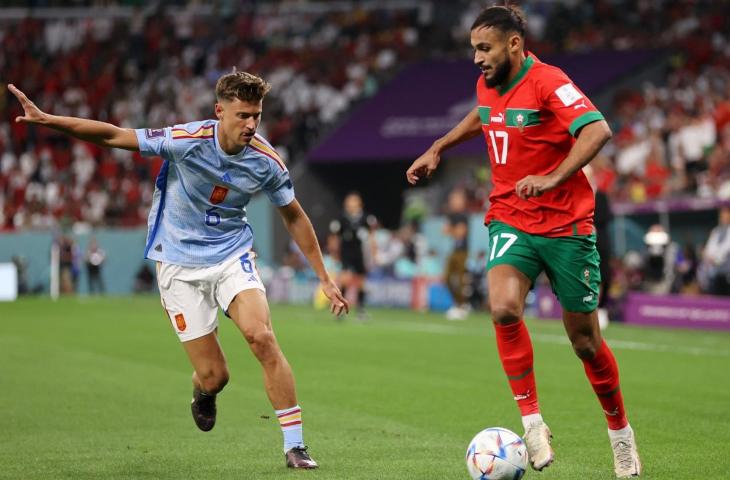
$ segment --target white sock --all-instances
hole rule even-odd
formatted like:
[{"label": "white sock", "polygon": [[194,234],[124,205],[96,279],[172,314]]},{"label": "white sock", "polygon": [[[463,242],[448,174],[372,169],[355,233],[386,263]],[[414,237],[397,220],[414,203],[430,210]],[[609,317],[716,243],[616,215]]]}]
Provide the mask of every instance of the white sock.
[{"label": "white sock", "polygon": [[531,414],[522,416],[522,423],[525,430],[527,430],[530,425],[542,423],[544,422],[542,417],[540,413]]},{"label": "white sock", "polygon": [[628,425],[621,429],[615,430],[608,429],[608,433],[610,438],[613,440],[619,438],[624,438],[630,435],[632,431],[631,427],[632,426]]},{"label": "white sock", "polygon": [[293,407],[281,410],[275,410],[283,435],[285,453],[295,447],[304,447],[301,408],[297,405]]}]

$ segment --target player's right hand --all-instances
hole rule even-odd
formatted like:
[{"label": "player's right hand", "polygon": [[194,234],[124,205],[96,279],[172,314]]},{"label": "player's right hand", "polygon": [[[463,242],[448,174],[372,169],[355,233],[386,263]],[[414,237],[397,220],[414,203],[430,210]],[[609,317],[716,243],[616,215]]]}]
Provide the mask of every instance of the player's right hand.
[{"label": "player's right hand", "polygon": [[330,301],[330,310],[334,315],[339,316],[344,313],[349,313],[349,304],[335,283],[331,279],[320,282],[320,285],[324,294]]},{"label": "player's right hand", "polygon": [[411,185],[415,185],[421,178],[430,178],[433,173],[437,168],[440,162],[440,154],[435,147],[432,146],[423,154],[417,159],[413,163],[408,169],[406,173],[407,180]]},{"label": "player's right hand", "polygon": [[16,123],[22,122],[29,123],[43,123],[47,115],[34,104],[25,94],[12,84],[8,84],[8,88],[13,95],[19,100],[24,111],[24,115],[15,118]]}]

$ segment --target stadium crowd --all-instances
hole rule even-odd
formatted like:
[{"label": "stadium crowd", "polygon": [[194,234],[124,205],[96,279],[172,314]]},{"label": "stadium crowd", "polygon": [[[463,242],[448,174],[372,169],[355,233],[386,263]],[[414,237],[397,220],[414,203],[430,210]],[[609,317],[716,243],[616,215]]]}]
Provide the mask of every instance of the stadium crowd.
[{"label": "stadium crowd", "polygon": [[[418,35],[418,9],[404,8],[347,11],[297,12],[273,3],[262,11],[243,11],[237,14],[198,16],[185,7],[168,16],[162,10],[136,14],[127,20],[95,15],[78,19],[27,19],[5,25],[0,34],[0,72],[3,79],[12,79],[43,109],[54,113],[101,119],[126,127],[160,126],[212,115],[213,85],[219,76],[233,67],[258,72],[274,86],[267,102],[262,132],[286,159],[299,158],[316,138],[319,131],[336,120],[354,102],[373,93],[380,79],[414,54]],[[83,222],[93,225],[131,226],[144,224],[158,165],[126,152],[105,150],[70,141],[56,134],[11,122],[21,111],[6,89],[0,98],[0,226],[5,229],[48,228],[56,224]],[[337,43],[338,55],[332,55],[332,44]]]},{"label": "stadium crowd", "polygon": [[[484,2],[466,1],[447,8],[440,2],[402,2],[350,9],[300,7],[308,2],[258,2],[235,12],[223,6],[200,15],[198,2],[179,2],[173,16],[161,7],[134,10],[130,17],[96,15],[70,19],[28,18],[21,21],[0,20],[0,76],[19,85],[41,108],[51,112],[105,120],[127,127],[168,125],[212,113],[214,80],[233,67],[257,72],[273,84],[262,126],[263,132],[289,162],[297,162],[327,129],[405,63],[436,54],[463,57],[470,20]],[[723,2],[614,2],[522,2],[529,18],[528,47],[539,54],[609,49],[664,48],[671,53],[671,71],[665,83],[640,85],[618,93],[610,120],[616,136],[593,163],[597,186],[613,200],[636,202],[682,195],[730,198],[730,44],[727,9]],[[41,229],[82,224],[90,226],[143,226],[160,163],[125,151],[107,150],[13,122],[20,108],[7,91],[0,92],[0,230]],[[375,244],[383,247],[371,262],[376,271],[407,275],[432,257],[410,223],[395,233],[381,229]],[[485,209],[487,171],[479,171],[463,182],[472,212]]]}]

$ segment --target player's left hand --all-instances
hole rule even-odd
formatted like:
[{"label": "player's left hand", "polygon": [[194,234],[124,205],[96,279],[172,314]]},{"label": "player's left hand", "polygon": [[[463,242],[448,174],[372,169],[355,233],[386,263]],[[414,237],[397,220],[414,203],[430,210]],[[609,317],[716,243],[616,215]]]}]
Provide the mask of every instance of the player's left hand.
[{"label": "player's left hand", "polygon": [[331,301],[330,310],[334,315],[339,316],[344,313],[349,313],[349,304],[342,294],[340,290],[334,282],[330,278],[329,280],[320,282],[320,285],[324,294]]},{"label": "player's left hand", "polygon": [[43,123],[47,119],[48,115],[37,107],[25,94],[12,84],[9,84],[7,88],[19,101],[24,111],[24,115],[16,117],[15,122],[18,123],[22,122],[27,123]]},{"label": "player's left hand", "polygon": [[548,191],[554,188],[558,185],[558,181],[551,175],[537,176],[539,175],[529,175],[516,183],[515,189],[518,196],[522,199],[526,199],[539,196]]}]

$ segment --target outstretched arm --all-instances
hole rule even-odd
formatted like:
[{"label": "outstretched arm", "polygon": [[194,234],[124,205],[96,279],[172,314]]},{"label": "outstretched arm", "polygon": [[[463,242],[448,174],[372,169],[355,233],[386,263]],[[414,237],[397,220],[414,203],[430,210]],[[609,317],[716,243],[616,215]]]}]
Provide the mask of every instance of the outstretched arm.
[{"label": "outstretched arm", "polygon": [[407,179],[410,184],[415,184],[422,178],[431,176],[438,166],[440,162],[440,156],[442,152],[450,148],[476,136],[481,132],[481,123],[478,112],[478,107],[476,107],[467,114],[463,120],[442,137],[435,141],[433,144],[425,153],[415,160],[406,173]]},{"label": "outstretched arm", "polygon": [[278,208],[280,214],[288,231],[306,257],[320,281],[324,293],[331,302],[331,312],[337,315],[343,313],[349,313],[349,304],[327,272],[324,263],[319,245],[312,225],[308,217],[296,199],[287,205]]},{"label": "outstretched arm", "polygon": [[558,167],[549,174],[544,176],[532,175],[525,177],[515,184],[516,192],[520,198],[525,199],[535,196],[539,196],[563,183],[580,169],[589,163],[612,136],[610,128],[604,119],[587,124],[581,129],[575,142],[567,156]]},{"label": "outstretched arm", "polygon": [[21,91],[11,84],[7,87],[18,99],[24,111],[24,115],[16,117],[14,121],[42,125],[54,129],[71,136],[102,146],[138,151],[139,147],[137,138],[134,130],[122,128],[108,123],[80,118],[51,115],[42,111]]}]

